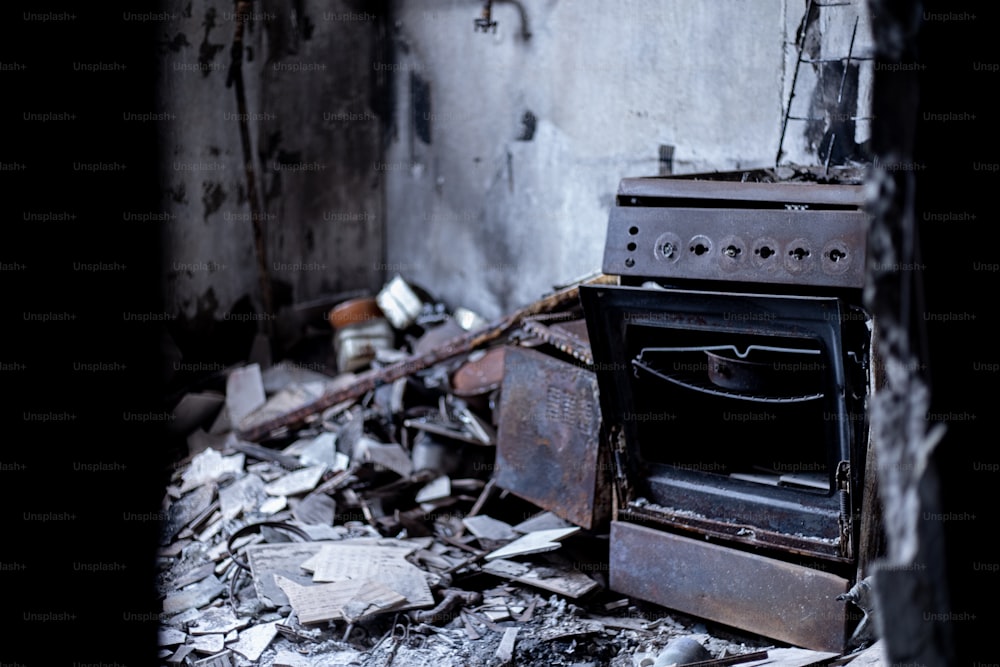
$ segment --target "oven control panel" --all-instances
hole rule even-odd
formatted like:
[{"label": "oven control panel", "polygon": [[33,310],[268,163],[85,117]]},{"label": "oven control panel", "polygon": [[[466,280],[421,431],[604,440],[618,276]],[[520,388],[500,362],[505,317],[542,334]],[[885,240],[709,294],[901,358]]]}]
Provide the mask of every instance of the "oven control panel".
[{"label": "oven control panel", "polygon": [[619,189],[618,204],[611,211],[602,269],[605,274],[651,278],[675,278],[858,288],[864,284],[866,239],[870,216],[863,208],[861,186],[777,183],[742,183],[656,179],[624,179]]}]

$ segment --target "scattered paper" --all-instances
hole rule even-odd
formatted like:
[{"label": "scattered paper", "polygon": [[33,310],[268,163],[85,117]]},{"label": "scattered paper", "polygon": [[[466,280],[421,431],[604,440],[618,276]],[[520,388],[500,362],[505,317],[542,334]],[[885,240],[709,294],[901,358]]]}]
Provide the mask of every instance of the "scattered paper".
[{"label": "scattered paper", "polygon": [[[306,624],[345,619],[344,609],[354,601],[358,600],[365,595],[365,591],[381,585],[369,580],[351,580],[334,583],[303,586],[278,575],[275,578],[278,585],[286,595],[295,611],[300,623]],[[406,597],[389,590],[389,596],[381,593],[381,600],[396,599],[397,603],[405,601]],[[389,608],[380,607],[381,612],[401,608],[394,606]],[[365,605],[366,609],[371,605]]]},{"label": "scattered paper", "polygon": [[533,567],[527,564],[508,560],[498,559],[483,565],[482,570],[487,573],[560,594],[572,598],[578,598],[599,587],[599,583],[583,573],[572,569],[544,567]]}]

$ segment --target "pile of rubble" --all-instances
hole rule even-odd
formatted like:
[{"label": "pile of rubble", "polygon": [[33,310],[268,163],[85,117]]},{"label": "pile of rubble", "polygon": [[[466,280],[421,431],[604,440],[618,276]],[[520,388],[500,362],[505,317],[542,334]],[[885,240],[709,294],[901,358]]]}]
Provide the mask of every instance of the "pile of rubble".
[{"label": "pile of rubble", "polygon": [[[619,667],[680,664],[823,665],[838,656],[773,645],[762,638],[732,634],[612,593],[607,582],[607,534],[579,526],[504,489],[497,482],[497,424],[502,401],[503,348],[550,345],[586,365],[585,340],[564,344],[536,333],[545,327],[532,317],[572,311],[573,298],[548,299],[494,325],[471,323],[471,333],[437,307],[436,317],[417,323],[426,303],[379,304],[384,313],[406,316],[393,323],[392,345],[373,345],[385,331],[369,327],[338,341],[338,366],[367,371],[331,376],[290,363],[264,368],[252,362],[227,371],[224,391],[189,392],[174,406],[174,428],[186,437],[188,452],[175,466],[164,500],[158,586],[163,599],[159,644],[163,665],[318,667],[341,665],[615,665]],[[402,293],[399,283],[390,283],[386,293]]]}]

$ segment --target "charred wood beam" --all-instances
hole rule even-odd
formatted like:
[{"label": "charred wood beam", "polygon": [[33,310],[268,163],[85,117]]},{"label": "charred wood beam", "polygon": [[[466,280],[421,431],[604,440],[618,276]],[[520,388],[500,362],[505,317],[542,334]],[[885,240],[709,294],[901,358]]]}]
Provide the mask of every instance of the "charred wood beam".
[{"label": "charred wood beam", "polygon": [[917,170],[915,160],[915,139],[919,96],[918,55],[916,45],[922,11],[920,4],[885,0],[870,0],[876,55],[874,81],[872,146],[874,154],[869,205],[874,218],[869,234],[865,304],[876,320],[876,342],[885,369],[885,383],[872,395],[871,420],[887,544],[886,558],[874,568],[875,592],[887,657],[891,664],[953,665],[954,643],[951,624],[945,621],[950,611],[942,521],[925,521],[924,516],[941,516],[940,480],[931,455],[943,435],[943,425],[931,429],[926,419],[931,399],[926,363],[921,272],[898,268],[921,265],[916,212]]}]

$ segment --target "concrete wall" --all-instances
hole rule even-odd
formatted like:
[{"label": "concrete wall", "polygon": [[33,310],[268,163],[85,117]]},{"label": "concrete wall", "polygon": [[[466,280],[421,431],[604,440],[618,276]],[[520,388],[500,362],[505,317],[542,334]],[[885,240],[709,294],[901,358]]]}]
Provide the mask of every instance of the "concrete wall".
[{"label": "concrete wall", "polygon": [[[472,30],[483,3],[470,0],[425,0],[387,3],[304,0],[257,0],[244,63],[251,133],[267,235],[268,268],[278,307],[355,289],[376,290],[397,271],[454,306],[464,305],[492,317],[536,298],[551,287],[600,268],[606,221],[620,177],[774,166],[780,145],[782,163],[824,164],[833,138],[832,164],[857,157],[867,137],[870,61],[852,60],[844,77],[844,56],[870,56],[869,28],[861,0],[817,9],[805,21],[806,0],[720,0],[716,2],[633,0],[618,2],[535,0],[493,3],[496,34]],[[217,321],[235,309],[261,308],[234,89],[225,86],[234,29],[233,3],[214,0],[165,0],[157,17],[163,145],[162,203],[167,305],[187,323]],[[783,124],[788,99],[793,119]]]},{"label": "concrete wall", "polygon": [[[354,289],[377,289],[382,283],[383,219],[380,173],[372,169],[381,151],[380,76],[370,68],[380,46],[376,3],[308,0],[266,0],[255,2],[245,38],[244,75],[254,161],[266,230],[267,268],[274,288],[276,308]],[[235,28],[234,3],[221,0],[165,0],[151,20],[158,21],[162,126],[162,201],[167,307],[188,324],[224,319],[235,308],[262,310],[235,89],[226,85]]]},{"label": "concrete wall", "polygon": [[789,100],[800,43],[807,59],[847,57],[856,16],[860,18],[853,54],[871,53],[863,2],[813,11],[803,38],[796,42],[807,3],[784,0],[693,2],[682,0],[627,0],[620,2],[533,0],[493,3],[497,33],[474,32],[473,20],[481,14],[481,2],[453,0],[393,1],[395,59],[372,67],[393,73],[396,129],[379,169],[385,173],[387,205],[387,268],[431,290],[453,306],[464,305],[490,318],[534,299],[553,286],[600,268],[607,217],[620,178],[661,173],[661,146],[673,147],[673,173],[774,166],[780,143],[783,163],[823,164],[832,120],[849,119],[836,144],[846,160],[866,138],[867,126],[855,127],[857,103],[866,104],[868,71],[853,62],[840,104],[829,100],[831,86],[839,94],[841,62],[800,65],[795,84],[795,113],[817,121],[790,121],[782,141],[783,112]]}]

